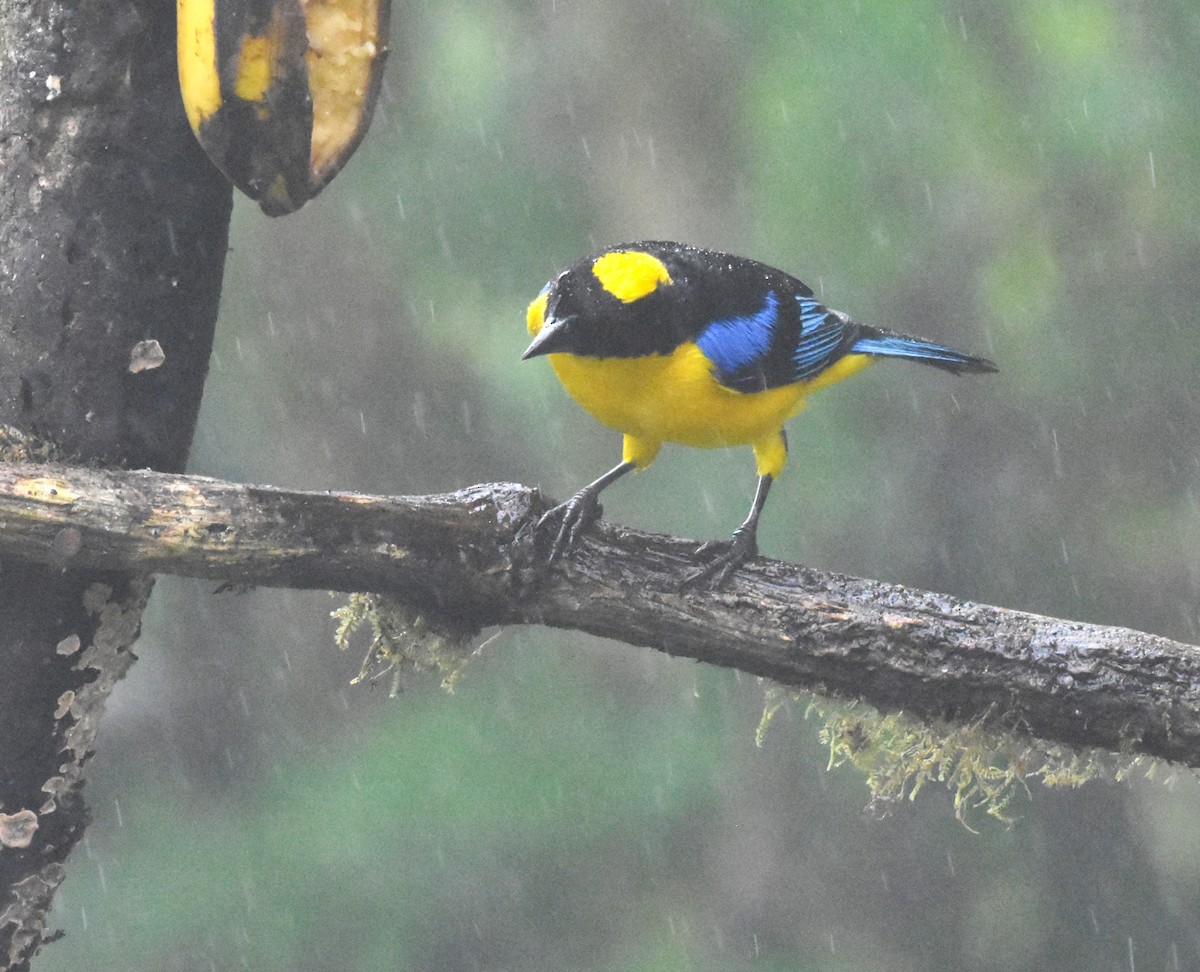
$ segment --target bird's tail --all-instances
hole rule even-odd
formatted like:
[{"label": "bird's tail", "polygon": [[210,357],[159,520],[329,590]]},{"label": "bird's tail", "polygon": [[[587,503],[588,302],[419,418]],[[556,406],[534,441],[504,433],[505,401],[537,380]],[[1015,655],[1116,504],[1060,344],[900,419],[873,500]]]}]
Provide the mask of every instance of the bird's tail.
[{"label": "bird's tail", "polygon": [[851,352],[877,356],[916,360],[957,374],[991,372],[999,371],[997,366],[989,360],[969,355],[925,340],[874,328],[863,327],[864,332],[850,347]]}]

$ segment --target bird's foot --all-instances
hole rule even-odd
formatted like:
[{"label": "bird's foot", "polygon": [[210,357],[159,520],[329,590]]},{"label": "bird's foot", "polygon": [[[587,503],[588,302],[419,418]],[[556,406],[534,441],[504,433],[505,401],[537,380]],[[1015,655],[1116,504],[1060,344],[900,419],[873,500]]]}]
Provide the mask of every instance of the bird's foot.
[{"label": "bird's foot", "polygon": [[756,532],[743,526],[737,529],[729,540],[706,542],[697,549],[696,556],[701,559],[712,556],[708,563],[687,575],[680,584],[681,588],[706,586],[711,589],[718,589],[724,586],[740,566],[758,556]]},{"label": "bird's foot", "polygon": [[591,527],[601,516],[602,508],[598,501],[598,492],[586,487],[570,499],[554,507],[541,516],[534,527],[535,537],[542,538],[544,530],[552,527],[555,521],[560,521],[545,562],[546,566],[552,565],[572,548],[581,534]]}]

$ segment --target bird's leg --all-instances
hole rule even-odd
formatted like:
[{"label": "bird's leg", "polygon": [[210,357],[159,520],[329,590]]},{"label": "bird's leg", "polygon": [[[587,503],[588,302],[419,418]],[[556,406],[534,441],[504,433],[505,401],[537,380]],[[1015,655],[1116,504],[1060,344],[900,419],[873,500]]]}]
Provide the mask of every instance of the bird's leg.
[{"label": "bird's leg", "polygon": [[758,521],[765,503],[773,478],[769,473],[759,477],[756,493],[749,514],[728,541],[711,541],[701,546],[697,551],[697,556],[702,556],[714,550],[722,551],[703,567],[685,577],[681,586],[685,587],[703,584],[716,588],[723,587],[737,568],[758,556],[757,540],[756,536]]},{"label": "bird's leg", "polygon": [[583,488],[570,499],[546,512],[537,522],[535,530],[540,532],[545,525],[560,516],[561,521],[546,562],[552,564],[571,548],[579,535],[598,519],[601,511],[597,497],[606,487],[637,467],[633,461],[623,461],[605,474]]}]

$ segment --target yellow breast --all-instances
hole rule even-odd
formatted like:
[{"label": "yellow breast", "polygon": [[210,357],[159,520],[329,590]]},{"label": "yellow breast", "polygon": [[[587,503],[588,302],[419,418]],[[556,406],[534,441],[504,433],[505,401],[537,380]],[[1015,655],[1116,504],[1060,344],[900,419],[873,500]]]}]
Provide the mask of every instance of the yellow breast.
[{"label": "yellow breast", "polygon": [[592,358],[563,353],[548,355],[554,370],[567,391],[599,421],[624,433],[655,442],[675,442],[695,447],[718,447],[752,443],[777,430],[802,408],[809,385],[796,384],[760,392],[744,393],[723,387],[714,377],[711,364],[694,343],[685,343],[670,354],[631,358]]}]

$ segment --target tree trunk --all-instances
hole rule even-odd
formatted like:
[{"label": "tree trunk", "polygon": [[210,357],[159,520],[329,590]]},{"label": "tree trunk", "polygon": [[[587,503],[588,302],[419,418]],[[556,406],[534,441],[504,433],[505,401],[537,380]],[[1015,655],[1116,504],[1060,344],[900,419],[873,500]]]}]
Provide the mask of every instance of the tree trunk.
[{"label": "tree trunk", "polygon": [[[0,207],[0,417],[10,458],[49,453],[72,461],[179,472],[186,460],[206,374],[227,242],[231,191],[194,142],[182,111],[175,74],[174,4],[167,0],[93,0],[87,4],[37,0],[0,5],[0,37],[6,55],[0,62]],[[108,692],[128,667],[150,581],[128,573],[75,571],[0,562],[0,968],[26,968],[42,940],[45,912],[64,873],[63,864],[87,823],[79,781]]]}]

